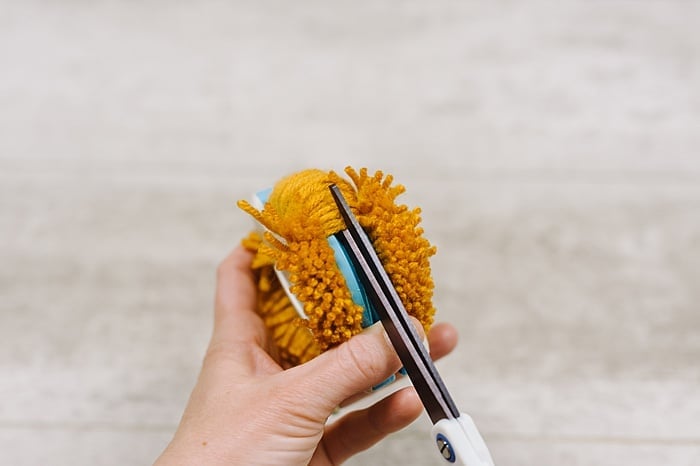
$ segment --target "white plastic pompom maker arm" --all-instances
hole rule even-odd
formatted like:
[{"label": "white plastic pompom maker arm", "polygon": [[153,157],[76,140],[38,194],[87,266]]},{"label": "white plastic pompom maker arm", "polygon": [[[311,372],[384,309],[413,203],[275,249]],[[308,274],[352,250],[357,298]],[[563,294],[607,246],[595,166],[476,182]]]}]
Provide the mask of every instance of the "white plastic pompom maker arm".
[{"label": "white plastic pompom maker arm", "polygon": [[460,413],[451,397],[418,334],[410,321],[407,313],[396,291],[366,234],[355,218],[337,186],[331,184],[330,189],[347,228],[335,235],[350,257],[366,291],[372,301],[392,344],[396,350],[433,424],[432,436],[443,459],[449,463],[470,466],[494,466],[493,460],[475,424],[467,414]]}]

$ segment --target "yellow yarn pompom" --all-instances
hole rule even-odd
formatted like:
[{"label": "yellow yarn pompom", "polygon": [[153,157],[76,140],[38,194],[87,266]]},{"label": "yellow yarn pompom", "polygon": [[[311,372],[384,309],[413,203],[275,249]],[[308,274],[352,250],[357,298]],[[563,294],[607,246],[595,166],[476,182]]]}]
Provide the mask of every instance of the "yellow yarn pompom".
[{"label": "yellow yarn pompom", "polygon": [[[268,231],[263,234],[254,233],[243,241],[244,246],[255,253],[253,268],[257,271],[259,293],[258,309],[279,351],[280,358],[285,365],[294,365],[305,362],[329,348],[345,341],[362,330],[362,307],[354,303],[343,276],[336,264],[333,250],[326,239],[345,227],[328,187],[333,183],[337,185],[372,242],[407,311],[421,322],[427,332],[432,323],[435,310],[432,303],[433,287],[429,259],[435,252],[420,228],[420,210],[396,204],[395,198],[406,190],[400,185],[392,186],[393,177],[378,171],[371,177],[364,168],[359,173],[348,166],[345,171],[353,184],[333,172],[306,170],[283,179],[276,184],[262,210],[256,209],[246,201],[239,201],[239,207],[251,215]],[[275,268],[288,274],[291,285],[290,290],[303,305],[306,318],[300,318],[274,272]]]}]

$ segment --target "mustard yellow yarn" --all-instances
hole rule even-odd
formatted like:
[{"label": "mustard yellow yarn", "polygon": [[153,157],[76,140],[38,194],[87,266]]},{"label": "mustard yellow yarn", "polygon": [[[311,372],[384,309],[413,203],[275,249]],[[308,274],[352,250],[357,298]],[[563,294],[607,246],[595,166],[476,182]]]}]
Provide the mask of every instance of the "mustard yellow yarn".
[{"label": "mustard yellow yarn", "polygon": [[[433,287],[429,259],[436,252],[420,229],[420,209],[411,209],[394,201],[406,189],[401,185],[392,186],[393,177],[378,171],[371,177],[364,168],[357,172],[348,166],[345,171],[352,183],[333,172],[307,170],[291,175],[277,182],[263,209],[259,211],[245,201],[239,201],[238,206],[252,216],[269,231],[262,235],[254,233],[243,241],[244,246],[255,253],[253,268],[257,271],[259,294],[258,311],[270,331],[282,361],[289,366],[303,363],[329,348],[345,341],[361,331],[363,309],[353,302],[343,276],[336,265],[333,251],[327,241],[328,237],[345,227],[328,187],[332,182],[338,186],[371,240],[407,311],[422,323],[426,331],[431,327],[435,310],[432,303]],[[274,267],[289,274],[292,292],[303,304],[307,319],[298,316],[275,274]]]}]

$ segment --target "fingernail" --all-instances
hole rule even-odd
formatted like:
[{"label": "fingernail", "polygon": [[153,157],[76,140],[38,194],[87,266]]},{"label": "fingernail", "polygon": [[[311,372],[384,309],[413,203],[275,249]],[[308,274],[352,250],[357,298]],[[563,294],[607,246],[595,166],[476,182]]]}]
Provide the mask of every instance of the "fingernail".
[{"label": "fingernail", "polygon": [[393,347],[393,345],[380,320],[379,321],[365,328],[363,332],[371,335],[380,333],[381,332],[388,346]]},{"label": "fingernail", "polygon": [[425,340],[426,337],[424,329],[422,325],[419,320],[412,316],[410,318],[415,329],[422,340]]},{"label": "fingernail", "polygon": [[367,327],[362,331],[364,332],[371,333],[375,333],[379,331],[383,331],[384,329],[382,324],[380,320]]},{"label": "fingernail", "polygon": [[[381,320],[367,327],[363,330],[363,333],[372,334],[381,332],[384,336],[385,340],[389,346],[393,347],[393,343],[392,343],[381,322]],[[428,341],[423,327],[421,323],[415,317],[409,316],[412,324],[414,327],[424,345],[428,349]]]}]

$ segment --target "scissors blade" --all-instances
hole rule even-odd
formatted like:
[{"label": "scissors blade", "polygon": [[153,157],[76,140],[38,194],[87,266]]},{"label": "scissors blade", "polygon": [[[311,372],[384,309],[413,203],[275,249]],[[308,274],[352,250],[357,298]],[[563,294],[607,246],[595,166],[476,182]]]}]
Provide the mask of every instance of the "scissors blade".
[{"label": "scissors blade", "polygon": [[342,230],[335,235],[345,248],[359,275],[362,283],[373,302],[391,342],[400,358],[433,424],[443,419],[459,418],[460,414],[420,338],[410,320],[407,312],[374,249],[369,238],[353,214],[338,187],[334,184],[329,187],[347,228]]}]

